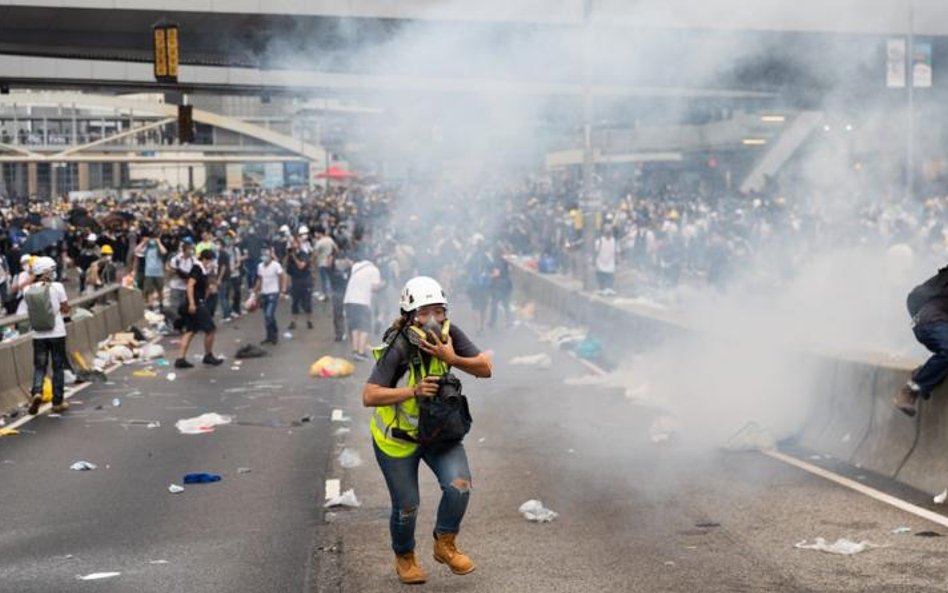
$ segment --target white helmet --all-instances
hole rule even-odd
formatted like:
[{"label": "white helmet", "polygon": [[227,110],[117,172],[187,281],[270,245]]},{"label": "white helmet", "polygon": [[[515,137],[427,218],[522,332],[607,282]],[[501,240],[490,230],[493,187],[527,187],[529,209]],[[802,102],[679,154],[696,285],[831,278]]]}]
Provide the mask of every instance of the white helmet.
[{"label": "white helmet", "polygon": [[98,237],[95,233],[89,233],[86,238],[87,241],[92,242],[96,242]]},{"label": "white helmet", "polygon": [[308,226],[304,225],[301,225],[298,230],[298,235],[307,235],[309,234],[309,230]]},{"label": "white helmet", "polygon": [[57,266],[55,260],[49,257],[39,257],[32,266],[32,271],[35,276],[42,276],[55,271]]},{"label": "white helmet", "polygon": [[447,305],[447,298],[441,285],[435,279],[425,276],[417,276],[407,281],[401,293],[400,302],[400,307],[404,312],[413,311],[424,306],[434,304],[440,304]]},{"label": "white helmet", "polygon": [[25,266],[29,264],[30,261],[33,256],[29,254],[23,254],[20,258],[19,262],[21,266]]},{"label": "white helmet", "polygon": [[286,235],[290,234],[290,230],[288,226],[289,225],[284,224],[279,228],[279,232]]}]

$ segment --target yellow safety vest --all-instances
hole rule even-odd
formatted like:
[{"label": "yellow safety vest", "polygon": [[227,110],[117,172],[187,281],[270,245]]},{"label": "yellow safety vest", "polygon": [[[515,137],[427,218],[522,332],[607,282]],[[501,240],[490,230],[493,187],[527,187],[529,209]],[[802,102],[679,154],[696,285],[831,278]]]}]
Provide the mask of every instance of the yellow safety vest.
[{"label": "yellow safety vest", "polygon": [[[398,404],[375,407],[370,422],[370,430],[376,444],[382,452],[391,457],[402,458],[412,455],[417,449],[418,445],[413,442],[397,438],[392,435],[392,430],[396,427],[417,438],[420,411],[417,397],[413,397]],[[416,348],[412,348],[411,356],[415,360],[409,360],[407,387],[413,387],[425,377],[431,375],[439,376],[448,373],[451,368],[439,359],[432,357],[426,369]],[[389,346],[383,345],[373,349],[373,356],[377,362]]]}]

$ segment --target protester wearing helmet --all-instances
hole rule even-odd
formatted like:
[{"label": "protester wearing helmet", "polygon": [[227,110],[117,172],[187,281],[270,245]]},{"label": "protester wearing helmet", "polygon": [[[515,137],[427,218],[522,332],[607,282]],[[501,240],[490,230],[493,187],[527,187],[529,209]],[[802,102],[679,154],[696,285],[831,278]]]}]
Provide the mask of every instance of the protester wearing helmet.
[{"label": "protester wearing helmet", "polygon": [[69,408],[64,399],[64,392],[66,360],[66,330],[63,315],[68,313],[70,309],[66,292],[62,284],[55,281],[57,265],[53,259],[48,257],[38,257],[32,264],[33,282],[23,290],[23,296],[18,313],[28,315],[32,331],[34,369],[29,414],[36,415],[42,403],[42,395],[47,366],[52,363],[52,396],[53,412],[60,413]]},{"label": "protester wearing helmet", "polygon": [[84,294],[88,284],[88,278],[89,270],[100,257],[97,234],[93,233],[89,233],[82,244],[76,259],[76,265],[78,269],[79,285],[79,295]]},{"label": "protester wearing helmet", "polygon": [[[475,569],[474,562],[457,548],[455,541],[470,498],[471,474],[462,440],[434,445],[418,442],[421,400],[438,396],[441,378],[453,367],[476,377],[488,378],[492,373],[491,362],[456,325],[451,325],[447,318],[447,298],[439,283],[430,277],[414,277],[407,282],[400,296],[400,316],[386,333],[384,346],[375,350],[377,362],[363,390],[363,405],[374,408],[370,425],[375,454],[389,490],[392,505],[390,532],[397,576],[404,583],[423,583],[427,578],[415,555],[414,531],[419,503],[418,468],[423,460],[436,475],[442,490],[434,533],[434,557],[437,562],[445,564],[456,574],[467,574]],[[407,385],[398,388],[398,383],[407,373]]]},{"label": "protester wearing helmet", "polygon": [[313,246],[309,239],[309,229],[304,225],[299,228],[298,237],[291,239],[288,244],[284,268],[290,280],[291,310],[292,319],[288,327],[289,331],[297,328],[297,317],[301,314],[305,314],[307,329],[314,329],[312,316],[313,276],[313,263],[314,257]]},{"label": "protester wearing helmet", "polygon": [[118,272],[117,267],[113,260],[114,252],[111,245],[106,244],[101,247],[101,254],[98,260],[93,263],[89,271],[89,283],[97,289],[115,283],[117,279]]}]

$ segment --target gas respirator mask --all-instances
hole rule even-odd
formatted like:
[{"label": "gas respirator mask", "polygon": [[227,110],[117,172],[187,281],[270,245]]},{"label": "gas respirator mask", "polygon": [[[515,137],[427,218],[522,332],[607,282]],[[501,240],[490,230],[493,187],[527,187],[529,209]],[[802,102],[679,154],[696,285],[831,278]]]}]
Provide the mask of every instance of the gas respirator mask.
[{"label": "gas respirator mask", "polygon": [[442,323],[437,320],[434,315],[430,315],[426,321],[420,327],[413,323],[408,327],[406,333],[409,340],[413,345],[417,346],[426,341],[434,345],[438,339],[442,343],[447,343],[450,329],[450,320],[447,319]]}]

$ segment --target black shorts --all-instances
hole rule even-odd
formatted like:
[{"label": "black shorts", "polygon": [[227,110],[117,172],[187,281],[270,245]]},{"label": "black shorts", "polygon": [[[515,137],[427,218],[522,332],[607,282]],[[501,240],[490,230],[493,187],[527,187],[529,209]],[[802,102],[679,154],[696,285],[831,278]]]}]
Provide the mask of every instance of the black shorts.
[{"label": "black shorts", "polygon": [[208,333],[215,331],[216,327],[211,314],[206,305],[203,302],[197,305],[196,310],[194,314],[189,314],[187,304],[184,304],[181,309],[181,317],[183,330],[186,332],[201,333],[199,332]]},{"label": "black shorts", "polygon": [[345,313],[347,325],[350,331],[356,330],[368,332],[371,332],[372,322],[372,315],[370,307],[359,304],[346,303],[345,306]]}]

